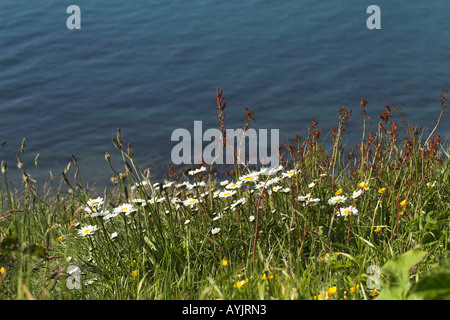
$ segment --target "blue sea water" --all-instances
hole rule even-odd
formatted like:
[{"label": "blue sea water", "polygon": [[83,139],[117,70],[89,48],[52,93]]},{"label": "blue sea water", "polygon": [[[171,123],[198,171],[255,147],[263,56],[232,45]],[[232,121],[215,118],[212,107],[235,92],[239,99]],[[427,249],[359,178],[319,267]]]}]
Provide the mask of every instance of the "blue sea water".
[{"label": "blue sea water", "polygon": [[[443,89],[450,89],[450,1],[349,0],[335,1],[263,1],[161,0],[139,1],[107,0],[41,1],[1,0],[0,5],[0,140],[7,140],[6,145],[0,147],[0,160],[7,161],[12,176],[20,171],[14,166],[22,138],[27,140],[25,160],[33,178],[48,178],[50,169],[57,176],[75,154],[81,169],[83,182],[107,184],[112,173],[104,159],[105,152],[110,152],[114,164],[120,157],[110,140],[121,127],[125,142],[132,143],[136,162],[143,168],[151,167],[154,178],[161,178],[171,160],[171,133],[178,128],[193,130],[193,121],[203,121],[203,128],[217,128],[216,87],[222,88],[227,102],[226,115],[227,126],[234,129],[243,124],[245,107],[255,111],[254,129],[280,129],[280,142],[305,133],[309,121],[313,116],[326,131],[334,126],[338,108],[344,105],[354,111],[347,135],[350,143],[357,142],[361,132],[359,104],[362,97],[369,101],[368,112],[375,120],[386,104],[402,108],[408,121],[431,129],[440,112],[439,97]],[[381,7],[381,30],[368,30],[366,8],[373,3]],[[81,8],[81,30],[68,30],[66,8],[74,4]],[[450,126],[446,113],[437,132],[447,137]],[[38,170],[34,169],[32,162],[38,152],[40,157]]]}]

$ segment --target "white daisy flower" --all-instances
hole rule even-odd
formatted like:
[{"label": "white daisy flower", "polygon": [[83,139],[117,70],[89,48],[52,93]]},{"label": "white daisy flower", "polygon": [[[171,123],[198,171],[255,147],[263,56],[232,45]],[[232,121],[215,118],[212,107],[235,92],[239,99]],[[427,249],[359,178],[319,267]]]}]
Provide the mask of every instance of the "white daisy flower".
[{"label": "white daisy flower", "polygon": [[211,234],[216,234],[220,232],[221,230],[221,228],[214,228],[211,230]]},{"label": "white daisy flower", "polygon": [[235,192],[237,191],[232,190],[230,191],[228,191],[220,192],[219,197],[223,198],[227,198],[232,196],[237,193]]},{"label": "white daisy flower", "polygon": [[345,216],[354,215],[358,215],[358,211],[355,207],[351,206],[350,206],[346,208],[340,208],[340,210],[337,216]]},{"label": "white daisy flower", "polygon": [[189,176],[190,175],[194,175],[207,170],[206,167],[203,166],[197,169],[188,171]]},{"label": "white daisy flower", "polygon": [[179,188],[184,187],[188,187],[186,186],[190,185],[189,181],[184,181],[186,182],[179,183],[178,182],[177,187],[181,187]]},{"label": "white daisy flower", "polygon": [[193,187],[204,187],[206,186],[206,182],[202,181],[196,183],[195,184],[194,182]]},{"label": "white daisy flower", "polygon": [[171,203],[175,204],[181,202],[182,202],[182,200],[178,198],[174,197],[176,198],[172,198],[171,201],[170,199]]},{"label": "white daisy flower", "polygon": [[163,185],[163,189],[165,189],[171,187],[173,184],[173,182],[168,182]]},{"label": "white daisy flower", "polygon": [[264,181],[257,183],[254,187],[254,189],[258,190],[263,188],[263,187],[265,184],[265,182]]},{"label": "white daisy flower", "polygon": [[246,198],[242,198],[236,201],[232,204],[231,204],[230,208],[233,210],[235,210],[236,206],[238,206],[240,204],[244,204],[248,201],[247,200]]},{"label": "white daisy flower", "polygon": [[355,191],[352,193],[352,198],[354,199],[358,197],[362,194],[363,190],[364,189],[360,189]]},{"label": "white daisy flower", "polygon": [[157,182],[152,185],[154,189],[159,189],[160,187],[160,183]]},{"label": "white daisy flower", "polygon": [[271,194],[274,192],[278,192],[283,188],[280,186],[274,186],[267,190],[268,193]]},{"label": "white daisy flower", "polygon": [[133,190],[137,189],[135,188],[143,187],[149,184],[148,183],[145,179],[144,181],[138,182],[137,182],[130,188]]},{"label": "white daisy flower", "polygon": [[258,177],[258,174],[256,173],[252,173],[239,177],[239,180],[243,182],[253,182],[257,181]]},{"label": "white daisy flower", "polygon": [[299,173],[299,171],[295,169],[291,170],[288,170],[290,171],[284,172],[282,173],[282,177],[289,178],[293,176],[298,173]]},{"label": "white daisy flower", "polygon": [[216,217],[213,218],[213,221],[216,221],[222,218],[223,216],[224,215],[220,212],[219,212]]},{"label": "white daisy flower", "polygon": [[186,225],[190,223],[190,220],[188,219],[183,223]]},{"label": "white daisy flower", "polygon": [[273,178],[267,181],[266,187],[268,185],[270,185],[275,184],[281,181],[281,178],[280,177],[277,177]]},{"label": "white daisy flower", "polygon": [[270,169],[268,168],[262,168],[258,171],[256,172],[260,175],[268,175],[270,171]]},{"label": "white daisy flower", "polygon": [[84,227],[83,227],[78,231],[78,235],[83,236],[91,235],[99,228],[96,226],[88,225]]},{"label": "white daisy flower", "polygon": [[118,234],[119,233],[116,232],[112,233],[110,237],[111,239],[115,239],[118,235]]},{"label": "white daisy flower", "polygon": [[275,174],[280,171],[283,170],[283,166],[281,165],[277,166],[279,167],[275,167],[271,169],[269,169],[269,173],[271,173],[271,175]]},{"label": "white daisy flower", "polygon": [[126,213],[124,214],[128,215],[133,212],[137,211],[137,210],[132,204],[126,203],[124,204],[123,204],[118,207],[114,208],[114,210],[112,211],[119,213]]},{"label": "white daisy flower", "polygon": [[251,215],[249,217],[249,221],[251,222],[255,220],[255,216]]},{"label": "white daisy flower", "polygon": [[315,182],[313,182],[308,185],[309,188],[313,188],[315,186]]},{"label": "white daisy flower", "polygon": [[318,198],[310,199],[309,197],[304,204],[305,208],[307,206],[316,206],[320,201],[320,199]]},{"label": "white daisy flower", "polygon": [[104,216],[103,217],[104,220],[108,220],[112,218],[117,216],[119,213],[120,212],[112,212],[114,213],[109,213]]},{"label": "white daisy flower", "polygon": [[186,187],[188,190],[192,190],[195,186],[195,182],[194,184],[192,184],[188,182],[187,184],[186,182]]},{"label": "white daisy flower", "polygon": [[91,215],[91,217],[103,217],[111,213],[108,211],[100,211],[98,212],[93,212]]},{"label": "white daisy flower", "polygon": [[225,181],[221,181],[220,184],[222,186],[228,185],[229,184],[229,180],[223,180]]},{"label": "white daisy flower", "polygon": [[235,183],[231,183],[225,186],[227,187],[224,188],[229,189],[233,189],[240,188],[242,183],[242,181],[239,181]]},{"label": "white daisy flower", "polygon": [[348,197],[342,196],[338,195],[340,196],[335,196],[331,198],[328,200],[328,204],[333,205],[338,203],[342,203],[346,201]]},{"label": "white daisy flower", "polygon": [[298,199],[300,201],[305,201],[309,200],[309,199],[311,195],[309,192],[306,196],[298,196],[297,200]]},{"label": "white daisy flower", "polygon": [[146,200],[142,199],[133,199],[132,202],[137,204],[141,206],[146,206],[147,204]]},{"label": "white daisy flower", "polygon": [[102,205],[104,201],[103,202],[103,198],[99,197],[95,199],[91,199],[87,201],[88,206],[93,207],[97,207],[97,208],[101,206]]},{"label": "white daisy flower", "polygon": [[164,197],[163,197],[156,199],[156,201],[157,203],[161,203],[165,202],[166,198]]},{"label": "white daisy flower", "polygon": [[184,199],[183,204],[186,206],[191,206],[191,207],[199,202],[199,200],[197,199],[191,198],[189,198],[185,200]]}]

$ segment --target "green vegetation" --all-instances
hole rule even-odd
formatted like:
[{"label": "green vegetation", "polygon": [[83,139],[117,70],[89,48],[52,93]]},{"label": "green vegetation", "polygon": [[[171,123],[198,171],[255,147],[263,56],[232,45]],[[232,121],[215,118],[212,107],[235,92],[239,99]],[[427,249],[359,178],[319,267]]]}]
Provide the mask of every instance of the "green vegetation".
[{"label": "green vegetation", "polygon": [[[134,161],[131,145],[124,143],[120,129],[112,142],[118,151],[104,158],[111,164],[111,157],[122,156],[124,165],[122,170],[112,167],[114,187],[99,194],[81,185],[76,157],[64,170],[59,187],[41,186],[29,176],[21,159],[25,151],[25,139],[18,154],[18,166],[23,176],[23,190],[14,192],[8,185],[8,166],[2,161],[0,217],[0,299],[341,299],[450,299],[450,258],[448,254],[450,219],[448,152],[442,149],[439,135],[422,136],[418,127],[405,126],[404,138],[399,139],[400,131],[388,108],[381,114],[376,132],[366,132],[366,101],[361,100],[363,123],[361,143],[353,150],[345,150],[342,143],[351,112],[342,107],[339,111],[338,126],[331,129],[332,147],[327,151],[316,121],[311,121],[307,137],[284,145],[278,167],[271,170],[239,165],[227,173],[228,181],[218,179],[212,167],[201,166],[180,177],[170,166],[166,182],[152,181],[147,171],[142,171]],[[442,110],[437,126],[446,107],[447,92],[441,95]],[[219,116],[224,112],[223,98],[218,90]],[[75,273],[68,274],[69,265],[79,266]],[[254,113],[247,111],[246,128]],[[224,117],[220,117],[220,128],[224,128]],[[76,278],[81,278],[81,287],[77,288]]]}]

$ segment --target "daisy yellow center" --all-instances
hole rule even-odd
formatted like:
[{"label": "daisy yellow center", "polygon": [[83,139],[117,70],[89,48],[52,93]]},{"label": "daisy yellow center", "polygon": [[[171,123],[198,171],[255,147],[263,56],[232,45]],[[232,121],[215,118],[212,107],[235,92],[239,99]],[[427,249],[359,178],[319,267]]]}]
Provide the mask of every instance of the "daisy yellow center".
[{"label": "daisy yellow center", "polygon": [[350,214],[353,212],[350,210],[344,210],[343,214],[346,215]]},{"label": "daisy yellow center", "polygon": [[224,196],[228,196],[232,194],[229,192],[226,193],[224,193]]},{"label": "daisy yellow center", "polygon": [[337,202],[342,201],[342,198],[336,198],[338,199],[334,199],[333,202]]},{"label": "daisy yellow center", "polygon": [[86,229],[82,232],[85,234],[86,234],[90,233],[91,229],[89,228],[87,229]]},{"label": "daisy yellow center", "polygon": [[91,205],[97,205],[100,203],[97,201],[93,201],[95,202],[91,202]]},{"label": "daisy yellow center", "polygon": [[293,175],[294,173],[294,171],[290,171],[285,174],[289,175]]},{"label": "daisy yellow center", "polygon": [[196,200],[190,200],[189,203],[192,204],[196,203],[198,201]]},{"label": "daisy yellow center", "polygon": [[244,179],[247,181],[253,181],[254,179],[254,177],[245,177]]},{"label": "daisy yellow center", "polygon": [[126,207],[124,208],[122,208],[121,211],[127,211],[129,209]]}]

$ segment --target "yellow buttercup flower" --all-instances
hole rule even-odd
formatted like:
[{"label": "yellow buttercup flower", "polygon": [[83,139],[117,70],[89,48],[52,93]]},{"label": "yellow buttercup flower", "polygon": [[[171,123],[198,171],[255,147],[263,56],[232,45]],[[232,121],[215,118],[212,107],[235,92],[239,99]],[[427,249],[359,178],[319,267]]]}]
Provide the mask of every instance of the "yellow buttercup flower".
[{"label": "yellow buttercup flower", "polygon": [[226,259],[222,259],[221,262],[221,263],[223,266],[227,266],[228,265],[228,261]]},{"label": "yellow buttercup flower", "polygon": [[63,237],[61,236],[59,237],[58,238],[57,236],[56,241],[62,241],[63,239]]},{"label": "yellow buttercup flower", "polygon": [[376,234],[377,233],[381,231],[381,226],[377,226],[375,230]]},{"label": "yellow buttercup flower", "polygon": [[373,289],[369,291],[369,295],[373,297],[378,295],[378,292],[376,288]]},{"label": "yellow buttercup flower", "polygon": [[0,275],[6,274],[5,273],[6,271],[4,267],[1,267],[0,270]]},{"label": "yellow buttercup flower", "polygon": [[407,203],[407,199],[404,199],[404,200],[400,202],[401,207],[402,206],[406,206]]},{"label": "yellow buttercup flower", "polygon": [[364,190],[368,190],[369,189],[368,184],[369,183],[363,182],[362,182],[357,185],[361,188],[364,188]]},{"label": "yellow buttercup flower", "polygon": [[131,275],[134,277],[139,275],[139,270],[135,270],[131,272]]},{"label": "yellow buttercup flower", "polygon": [[379,194],[381,194],[385,192],[386,190],[386,188],[380,188],[378,191]]},{"label": "yellow buttercup flower", "polygon": [[352,287],[350,288],[350,292],[353,293],[359,288],[359,285],[359,284],[355,286],[357,287]]},{"label": "yellow buttercup flower", "polygon": [[330,287],[327,291],[327,296],[330,296],[334,294],[335,292],[336,294],[337,288],[336,286],[332,286],[334,287]]},{"label": "yellow buttercup flower", "polygon": [[342,188],[338,190],[335,192],[335,195],[338,195],[342,194],[343,190]]},{"label": "yellow buttercup flower", "polygon": [[239,281],[233,286],[237,288],[239,289],[240,288],[247,283],[248,283],[248,278],[244,279],[246,280]]},{"label": "yellow buttercup flower", "polygon": [[136,260],[132,260],[130,264],[133,265],[137,264],[136,263]]}]

